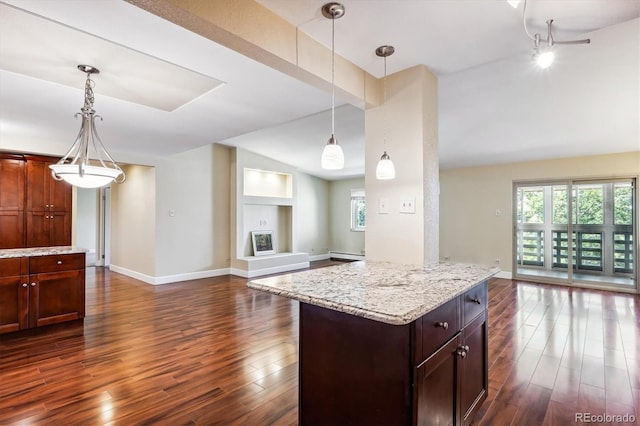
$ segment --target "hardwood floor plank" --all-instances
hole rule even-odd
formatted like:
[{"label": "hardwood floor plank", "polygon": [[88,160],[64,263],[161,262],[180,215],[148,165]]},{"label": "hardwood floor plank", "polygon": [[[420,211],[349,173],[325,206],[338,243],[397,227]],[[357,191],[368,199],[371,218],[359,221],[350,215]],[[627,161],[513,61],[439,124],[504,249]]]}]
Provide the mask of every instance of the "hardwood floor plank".
[{"label": "hardwood floor plank", "polygon": [[[245,279],[229,276],[156,286],[152,286],[101,268],[87,269],[87,316],[84,320],[0,336],[0,424],[66,425],[73,424],[170,424],[174,425],[297,424],[298,384],[298,302],[247,289]],[[638,296],[496,279],[489,284],[489,396],[475,417],[474,425],[558,425],[573,424],[577,411],[598,414],[640,414],[640,304]]]}]

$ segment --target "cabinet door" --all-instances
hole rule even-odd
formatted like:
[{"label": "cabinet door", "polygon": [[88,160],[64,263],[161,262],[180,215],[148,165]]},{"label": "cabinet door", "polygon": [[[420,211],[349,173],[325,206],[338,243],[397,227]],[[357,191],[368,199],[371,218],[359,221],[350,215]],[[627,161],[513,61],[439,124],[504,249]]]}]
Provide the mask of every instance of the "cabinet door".
[{"label": "cabinet door", "polygon": [[46,163],[46,172],[49,184],[48,199],[49,211],[54,212],[70,212],[72,204],[72,186],[66,182],[54,180],[51,175],[51,171],[48,166],[51,164],[55,164],[55,162]]},{"label": "cabinet door", "polygon": [[25,161],[21,159],[5,158],[0,158],[0,249],[15,248],[25,247],[24,224],[24,205],[25,183]]},{"label": "cabinet door", "polygon": [[38,212],[48,210],[49,183],[50,177],[47,171],[48,167],[46,162],[37,160],[29,160],[27,163],[27,189],[28,193],[27,198],[27,211],[32,212],[36,211]]},{"label": "cabinet door", "polygon": [[49,246],[67,246],[71,245],[71,216],[70,212],[59,211],[49,212]]},{"label": "cabinet door", "polygon": [[460,387],[461,409],[460,413],[463,419],[463,424],[467,425],[472,422],[473,416],[482,403],[487,398],[488,382],[487,372],[488,366],[488,350],[487,345],[488,329],[486,312],[484,312],[463,329],[463,346],[466,353],[465,357],[460,359]]},{"label": "cabinet door", "polygon": [[417,367],[415,386],[416,418],[416,425],[455,425],[459,424],[458,413],[458,378],[457,369],[458,347],[461,341],[460,334],[458,334]]},{"label": "cabinet door", "polygon": [[72,270],[68,271],[30,275],[29,314],[29,323],[31,327],[40,326],[83,318],[85,314],[85,290],[84,286],[85,276],[85,270]]},{"label": "cabinet door", "polygon": [[40,210],[36,211],[27,211],[27,228],[26,237],[27,247],[41,247],[50,246],[50,237],[49,237],[51,222],[49,218],[49,212],[45,210]]},{"label": "cabinet door", "polygon": [[12,332],[27,328],[27,309],[28,297],[27,276],[14,276],[12,277],[4,277],[0,278],[0,334]]}]

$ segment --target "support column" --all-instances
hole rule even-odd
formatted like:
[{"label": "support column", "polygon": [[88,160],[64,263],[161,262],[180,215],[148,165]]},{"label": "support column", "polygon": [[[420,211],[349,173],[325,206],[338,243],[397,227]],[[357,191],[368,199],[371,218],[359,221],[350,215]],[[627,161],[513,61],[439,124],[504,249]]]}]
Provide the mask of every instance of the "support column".
[{"label": "support column", "polygon": [[[367,216],[365,240],[365,255],[367,260],[384,261],[407,264],[422,265],[439,260],[439,170],[438,147],[437,92],[437,77],[425,67],[421,65],[387,76],[387,100],[385,104],[365,110],[365,185],[367,204]],[[385,149],[395,164],[396,176],[394,180],[380,181],[375,178],[376,165]],[[386,147],[383,142],[386,133]]]}]

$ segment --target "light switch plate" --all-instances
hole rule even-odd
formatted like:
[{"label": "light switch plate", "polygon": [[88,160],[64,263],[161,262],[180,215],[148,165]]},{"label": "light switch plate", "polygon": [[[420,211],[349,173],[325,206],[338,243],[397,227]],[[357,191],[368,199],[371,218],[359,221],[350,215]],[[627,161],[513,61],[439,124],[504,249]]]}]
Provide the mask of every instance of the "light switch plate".
[{"label": "light switch plate", "polygon": [[415,214],[415,197],[406,197],[408,198],[403,198],[401,201],[400,209],[400,213]]},{"label": "light switch plate", "polygon": [[378,209],[379,214],[388,214],[389,212],[389,202],[387,198],[380,198],[379,201],[379,211]]}]

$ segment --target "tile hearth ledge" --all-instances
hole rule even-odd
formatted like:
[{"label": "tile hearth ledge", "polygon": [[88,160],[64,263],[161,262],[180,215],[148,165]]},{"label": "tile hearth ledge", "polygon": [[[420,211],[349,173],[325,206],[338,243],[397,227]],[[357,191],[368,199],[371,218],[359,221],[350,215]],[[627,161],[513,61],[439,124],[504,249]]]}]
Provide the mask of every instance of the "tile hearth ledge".
[{"label": "tile hearth ledge", "polygon": [[86,249],[73,246],[52,246],[50,247],[22,248],[12,249],[0,249],[0,259],[5,258],[26,257],[55,255],[85,253],[89,251]]},{"label": "tile hearth ledge", "polygon": [[283,275],[253,280],[248,283],[249,288],[289,298],[313,305],[393,325],[401,325],[408,324],[498,273],[499,268],[448,262],[440,262],[426,265],[422,267],[384,262],[360,261],[337,266],[316,269]]}]

